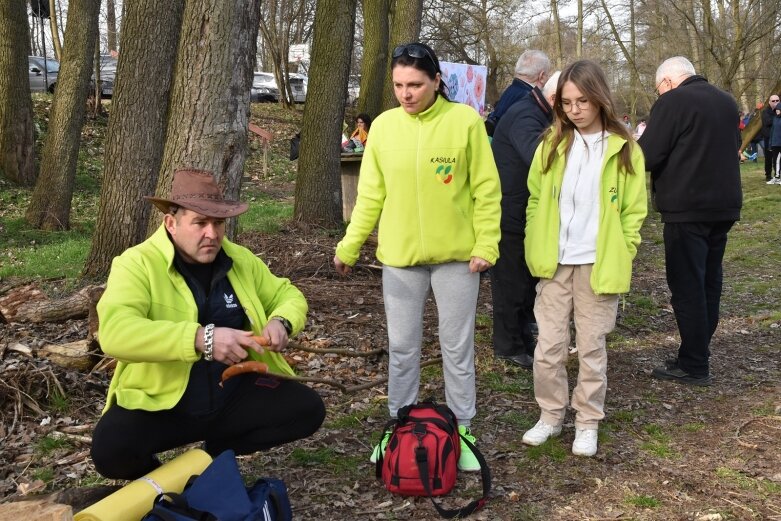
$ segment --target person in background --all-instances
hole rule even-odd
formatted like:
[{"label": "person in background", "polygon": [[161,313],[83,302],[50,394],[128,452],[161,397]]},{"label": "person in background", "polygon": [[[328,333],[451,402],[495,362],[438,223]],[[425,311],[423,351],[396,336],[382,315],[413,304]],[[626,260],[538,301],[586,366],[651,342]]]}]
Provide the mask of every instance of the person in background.
[{"label": "person in background", "polygon": [[348,151],[357,152],[363,152],[368,136],[368,132],[371,125],[371,118],[365,113],[361,113],[356,116],[356,127],[351,135],[348,143],[346,146]]},{"label": "person in background", "polygon": [[523,443],[536,446],[561,433],[569,397],[567,370],[568,349],[570,342],[570,320],[574,318],[579,369],[577,383],[572,393],[572,406],[575,411],[575,436],[571,451],[576,455],[593,456],[597,452],[599,422],[603,419],[607,382],[606,336],[615,326],[619,294],[629,292],[633,260],[640,242],[640,229],[647,212],[645,169],[642,152],[617,114],[604,72],[595,62],[580,59],[562,70],[555,97],[553,124],[537,149],[529,172],[528,185],[530,194],[527,212],[525,247],[526,262],[532,274],[540,278],[534,310],[539,330],[538,341],[534,357],[534,393],[541,412],[539,422],[522,436]]},{"label": "person in background", "polygon": [[778,94],[770,94],[768,104],[761,112],[762,127],[761,134],[763,140],[762,142],[765,158],[764,167],[765,177],[767,184],[775,184],[774,177],[781,175],[775,168],[775,158],[771,150],[770,141],[774,117],[774,112],[781,99]]},{"label": "person in background", "polygon": [[[91,455],[97,471],[109,479],[137,479],[161,465],[156,454],[195,442],[204,442],[204,449],[213,457],[230,448],[238,454],[249,454],[310,436],[321,426],[325,416],[324,402],[314,390],[298,382],[249,373],[237,375],[220,384],[222,371],[250,357],[266,363],[274,373],[294,374],[282,355],[290,336],[304,328],[308,303],[301,292],[286,279],[276,277],[254,253],[225,239],[225,220],[247,211],[247,204],[225,199],[210,172],[194,170],[175,171],[169,198],[147,197],[164,215],[163,223],[149,239],[114,258],[104,293],[97,306],[100,344],[106,354],[118,359],[103,412],[93,432]],[[252,335],[264,336],[270,345],[262,347]]]},{"label": "person in background", "polygon": [[641,118],[639,121],[634,133],[633,136],[635,140],[639,139],[642,135],[646,128],[647,124],[647,122],[645,118]]},{"label": "person in background", "polygon": [[499,121],[508,109],[516,102],[526,97],[535,85],[540,86],[544,85],[552,69],[551,61],[544,52],[537,50],[528,50],[521,54],[516,63],[514,79],[502,94],[494,109],[487,117],[485,124],[488,135],[492,136]]},{"label": "person in background", "polygon": [[528,198],[527,177],[534,153],[545,131],[550,125],[553,118],[553,106],[559,72],[555,72],[544,85],[536,85],[527,96],[510,107],[497,126],[491,144],[500,178],[502,193],[501,239],[499,243],[499,259],[490,271],[493,312],[493,347],[494,357],[532,370],[535,342],[531,326],[534,321],[533,311],[536,279],[530,274],[525,262],[523,245],[526,220],[526,209]]},{"label": "person in background", "polygon": [[676,355],[651,371],[654,378],[690,385],[706,386],[712,383],[709,364],[711,339],[718,325],[723,276],[722,262],[729,230],[740,217],[742,198],[739,158],[740,134],[735,123],[738,117],[738,106],[730,94],[712,85],[696,72],[688,58],[677,56],[664,61],[656,71],[656,90],[660,95],[652,107],[647,128],[639,142],[645,155],[647,168],[651,173],[651,189],[664,226],[663,232],[667,281],[671,296],[671,302],[680,334],[680,343]]},{"label": "person in background", "polygon": [[[401,106],[382,113],[374,121],[361,166],[356,203],[344,237],[338,244],[333,262],[337,273],[347,275],[358,259],[362,245],[378,223],[377,257],[382,264],[383,297],[387,321],[389,354],[388,409],[394,419],[401,407],[418,402],[424,309],[429,293],[433,292],[439,316],[439,342],[442,354],[446,402],[458,419],[460,433],[472,442],[471,421],[476,413],[474,330],[480,274],[497,262],[501,196],[499,179],[482,119],[472,107],[448,101],[437,57],[431,48],[419,42],[397,46],[392,53],[391,70],[394,93]],[[480,471],[480,464],[466,444],[462,442],[458,468],[469,471]],[[388,444],[389,430],[374,448],[370,460],[374,463]]]},{"label": "person in background", "polygon": [[622,123],[629,129],[631,130],[632,128],[632,124],[630,118],[628,114],[624,114],[622,119]]},{"label": "person in background", "polygon": [[769,140],[770,150],[772,155],[774,167],[776,174],[767,184],[772,184],[781,185],[781,105],[777,104],[774,113],[773,121]]}]

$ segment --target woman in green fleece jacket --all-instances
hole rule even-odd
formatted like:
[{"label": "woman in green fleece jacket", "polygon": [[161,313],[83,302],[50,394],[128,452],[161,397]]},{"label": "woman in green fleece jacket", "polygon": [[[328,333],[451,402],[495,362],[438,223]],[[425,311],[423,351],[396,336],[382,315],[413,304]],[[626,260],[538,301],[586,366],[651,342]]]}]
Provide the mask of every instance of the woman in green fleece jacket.
[{"label": "woman in green fleece jacket", "polygon": [[[392,59],[392,74],[395,95],[401,106],[381,114],[372,124],[372,139],[368,141],[361,167],[356,204],[346,234],[337,247],[334,263],[339,274],[346,275],[359,257],[361,246],[379,221],[377,257],[383,264],[383,291],[389,338],[388,406],[391,417],[396,417],[399,408],[417,401],[420,376],[419,363],[421,349],[423,313],[428,293],[433,291],[439,314],[439,337],[442,354],[447,405],[455,412],[461,433],[474,441],[469,424],[475,413],[474,324],[480,276],[498,257],[500,198],[499,180],[483,121],[471,107],[447,100],[438,60],[431,47],[415,42],[395,48]],[[462,443],[459,469],[476,471],[481,468],[471,451]],[[388,432],[372,452],[372,462],[386,448]]]},{"label": "woman in green fleece jacket", "polygon": [[581,60],[570,65],[561,74],[558,82],[553,124],[535,153],[527,182],[530,194],[527,210],[525,257],[531,273],[540,278],[534,309],[539,331],[533,369],[536,399],[541,409],[541,417],[535,426],[524,434],[522,442],[535,446],[560,433],[569,396],[566,366],[570,338],[569,323],[574,315],[579,362],[578,382],[572,394],[576,432],[572,453],[590,457],[596,453],[598,424],[602,420],[607,383],[606,335],[615,327],[618,294],[629,291],[632,265],[640,240],[639,231],[647,212],[644,155],[617,116],[604,72],[593,61]]}]

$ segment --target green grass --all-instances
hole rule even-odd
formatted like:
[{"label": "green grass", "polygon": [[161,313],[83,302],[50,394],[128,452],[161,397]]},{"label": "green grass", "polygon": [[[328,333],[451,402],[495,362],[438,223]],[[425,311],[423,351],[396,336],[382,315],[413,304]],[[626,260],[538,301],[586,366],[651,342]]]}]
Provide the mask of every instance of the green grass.
[{"label": "green grass", "polygon": [[56,387],[51,394],[49,398],[49,407],[54,411],[60,414],[65,414],[70,410],[71,404],[69,396],[63,395]]},{"label": "green grass", "polygon": [[539,416],[537,412],[521,412],[513,410],[505,413],[499,417],[499,421],[504,424],[515,428],[519,432],[524,432],[530,428],[530,426],[535,424]]},{"label": "green grass", "polygon": [[353,472],[361,471],[361,467],[365,460],[365,455],[353,455],[347,456],[339,454],[332,448],[324,447],[313,450],[309,450],[301,448],[296,448],[291,452],[290,459],[297,465],[306,466],[310,466],[327,469],[336,475],[342,475]]},{"label": "green grass", "polygon": [[239,226],[240,232],[248,232],[253,231],[265,233],[275,233],[279,231],[282,223],[289,220],[293,214],[293,205],[292,201],[274,199],[257,191],[253,191],[248,193],[246,197],[242,197],[249,205],[248,211],[239,218]]},{"label": "green grass", "polygon": [[524,370],[519,370],[521,371],[508,373],[494,371],[480,374],[479,377],[479,386],[484,386],[495,392],[502,392],[514,394],[518,394],[524,391],[532,390],[533,386],[532,374]]},{"label": "green grass", "polygon": [[641,444],[639,448],[659,458],[668,459],[677,459],[680,455],[669,446],[670,436],[659,426],[655,424],[647,424],[642,428],[649,439]]},{"label": "green grass", "polygon": [[46,457],[58,449],[71,448],[71,443],[66,438],[54,437],[50,435],[46,435],[37,440],[35,446],[35,453],[40,456]]},{"label": "green grass", "polygon": [[634,506],[640,508],[655,508],[661,505],[661,502],[657,499],[651,496],[644,495],[632,495],[626,498],[625,501],[626,503]]},{"label": "green grass", "polygon": [[49,467],[43,467],[32,470],[31,476],[33,480],[40,480],[47,484],[52,482],[54,478],[54,470]]},{"label": "green grass", "polygon": [[781,494],[781,484],[766,480],[760,480],[750,477],[739,471],[726,467],[719,467],[716,471],[716,476],[720,478],[736,485],[742,489],[756,491],[764,495],[777,495]]},{"label": "green grass", "polygon": [[560,438],[554,437],[549,439],[540,445],[536,446],[531,446],[526,448],[526,455],[529,460],[534,461],[540,460],[541,458],[546,457],[554,461],[559,462],[565,460],[569,453],[568,449],[564,446]]}]

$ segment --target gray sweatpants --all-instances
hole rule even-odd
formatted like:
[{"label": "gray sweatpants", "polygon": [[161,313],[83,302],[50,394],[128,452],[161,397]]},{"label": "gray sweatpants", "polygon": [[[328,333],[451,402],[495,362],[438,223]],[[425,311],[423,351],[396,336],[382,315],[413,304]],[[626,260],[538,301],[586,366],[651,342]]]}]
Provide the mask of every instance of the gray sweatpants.
[{"label": "gray sweatpants", "polygon": [[389,343],[389,365],[388,406],[391,417],[395,418],[400,407],[417,402],[420,380],[420,360],[422,339],[424,307],[429,292],[432,288],[439,316],[439,338],[443,362],[446,402],[455,414],[460,425],[468,426],[476,413],[475,371],[474,360],[474,333],[476,306],[479,289],[479,273],[469,273],[469,262],[453,262],[444,264],[416,266],[405,268],[383,267],[383,295],[387,320]]}]

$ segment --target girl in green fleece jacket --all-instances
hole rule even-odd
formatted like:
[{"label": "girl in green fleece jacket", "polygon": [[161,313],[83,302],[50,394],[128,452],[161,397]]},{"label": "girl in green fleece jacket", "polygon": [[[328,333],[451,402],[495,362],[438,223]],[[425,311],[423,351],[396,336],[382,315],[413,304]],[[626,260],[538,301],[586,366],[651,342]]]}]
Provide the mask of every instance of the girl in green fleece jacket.
[{"label": "girl in green fleece jacket", "polygon": [[606,335],[614,328],[619,294],[629,290],[632,262],[640,242],[639,231],[647,212],[643,154],[617,116],[604,73],[594,61],[582,60],[569,65],[561,74],[557,86],[553,125],[536,151],[528,177],[529,196],[525,242],[526,262],[532,274],[540,278],[534,310],[539,329],[534,365],[535,397],[541,409],[541,417],[535,426],[524,434],[522,442],[536,446],[561,432],[569,396],[566,364],[570,340],[569,323],[574,315],[579,361],[578,381],[572,396],[576,430],[572,451],[575,455],[592,456],[596,453],[598,423],[603,419],[607,377]]},{"label": "girl in green fleece jacket", "polygon": [[[449,102],[444,91],[438,59],[427,45],[413,43],[395,48],[391,67],[395,94],[401,106],[382,113],[373,123],[361,167],[356,204],[344,238],[337,246],[334,264],[339,274],[346,275],[359,257],[361,246],[379,221],[377,257],[383,264],[383,291],[389,338],[388,406],[391,417],[396,417],[399,408],[418,401],[423,314],[427,295],[433,290],[439,314],[439,333],[447,404],[456,415],[461,433],[474,440],[469,427],[475,412],[474,324],[480,273],[493,265],[498,257],[500,194],[498,175],[482,118],[468,105]],[[480,471],[479,462],[463,442],[458,466],[462,470]],[[388,442],[386,435],[371,454],[374,462]]]}]

